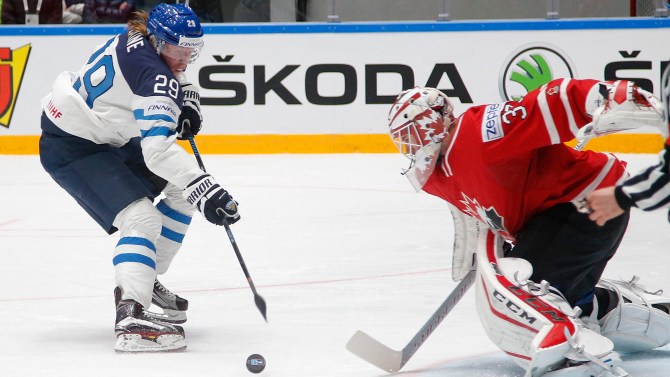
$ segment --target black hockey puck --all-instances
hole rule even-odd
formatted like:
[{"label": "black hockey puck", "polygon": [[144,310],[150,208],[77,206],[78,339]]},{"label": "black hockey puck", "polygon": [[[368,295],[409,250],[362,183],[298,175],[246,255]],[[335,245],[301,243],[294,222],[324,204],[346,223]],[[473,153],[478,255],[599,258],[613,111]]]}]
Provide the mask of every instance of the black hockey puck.
[{"label": "black hockey puck", "polygon": [[266,365],[266,363],[264,357],[258,354],[253,354],[248,357],[246,362],[246,366],[249,371],[253,373],[259,373],[263,371]]}]

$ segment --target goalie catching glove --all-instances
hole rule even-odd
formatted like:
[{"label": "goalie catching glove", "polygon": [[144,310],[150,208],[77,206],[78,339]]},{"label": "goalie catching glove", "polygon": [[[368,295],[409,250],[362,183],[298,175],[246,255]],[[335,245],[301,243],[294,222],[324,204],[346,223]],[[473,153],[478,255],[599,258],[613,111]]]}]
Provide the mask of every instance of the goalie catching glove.
[{"label": "goalie catching glove", "polygon": [[605,103],[593,111],[592,122],[578,131],[577,138],[581,140],[646,126],[651,126],[659,129],[662,133],[666,132],[663,120],[663,111],[660,101],[650,93],[640,88],[631,81],[621,80],[613,82],[611,85],[603,83],[594,87],[587,99],[587,103],[594,102],[596,98],[604,99]]},{"label": "goalie catching glove", "polygon": [[214,180],[210,175],[205,173],[194,180],[187,186],[182,195],[189,203],[198,209],[209,222],[218,225],[223,225],[225,220],[229,225],[237,222],[240,218],[238,211],[238,204],[229,193],[218,184]]},{"label": "goalie catching glove", "polygon": [[185,140],[198,134],[202,127],[202,116],[200,106],[200,95],[197,87],[189,83],[181,84],[184,96],[182,110],[177,123],[177,138],[180,140]]}]

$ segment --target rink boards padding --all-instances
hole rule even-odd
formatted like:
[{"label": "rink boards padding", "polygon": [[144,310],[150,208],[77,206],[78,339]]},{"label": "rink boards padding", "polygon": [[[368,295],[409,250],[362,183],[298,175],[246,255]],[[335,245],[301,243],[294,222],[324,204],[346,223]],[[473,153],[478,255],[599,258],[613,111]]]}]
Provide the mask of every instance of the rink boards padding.
[{"label": "rink boards padding", "polygon": [[[387,135],[387,114],[395,95],[405,88],[417,85],[438,87],[451,97],[457,115],[474,104],[497,103],[521,96],[551,79],[561,77],[634,80],[642,87],[660,97],[660,74],[670,58],[669,50],[658,47],[662,41],[670,40],[670,18],[604,18],[598,19],[421,22],[205,24],[206,41],[199,60],[188,68],[187,77],[201,87],[204,128],[198,137],[205,153],[382,153],[395,151]],[[62,25],[0,26],[0,154],[36,154],[41,102],[59,71],[78,70],[97,46],[124,29],[123,25]],[[656,153],[663,145],[657,132],[640,128],[629,135],[614,135],[591,141],[589,148],[615,152]],[[521,74],[530,80],[519,80]]]}]

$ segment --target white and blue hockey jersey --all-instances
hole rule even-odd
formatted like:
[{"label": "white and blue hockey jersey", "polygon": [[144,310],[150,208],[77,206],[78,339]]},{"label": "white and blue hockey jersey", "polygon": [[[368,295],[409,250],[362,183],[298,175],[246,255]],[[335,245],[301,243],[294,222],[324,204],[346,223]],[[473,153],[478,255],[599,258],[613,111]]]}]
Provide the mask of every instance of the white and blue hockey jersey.
[{"label": "white and blue hockey jersey", "polygon": [[181,110],[183,95],[179,81],[141,33],[131,32],[111,38],[94,52],[86,64],[77,72],[62,72],[55,81],[52,90],[42,101],[43,110],[54,124],[67,133],[101,144],[107,144],[118,147],[125,145],[132,138],[141,136],[141,147],[146,164],[151,171],[168,181],[182,188],[203,173],[192,156],[175,143],[177,122]]}]

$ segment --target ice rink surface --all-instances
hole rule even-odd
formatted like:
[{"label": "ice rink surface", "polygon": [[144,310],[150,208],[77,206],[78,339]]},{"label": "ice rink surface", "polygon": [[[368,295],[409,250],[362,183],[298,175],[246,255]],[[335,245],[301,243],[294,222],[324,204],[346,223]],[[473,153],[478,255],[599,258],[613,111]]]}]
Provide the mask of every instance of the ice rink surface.
[{"label": "ice rink surface", "polygon": [[[115,354],[112,252],[118,237],[107,235],[42,169],[36,156],[0,156],[0,377],[110,377],[143,376],[179,377],[252,376],[245,368],[246,357],[257,352],[268,360],[261,377],[368,377],[388,375],[345,350],[345,343],[358,328],[394,349],[402,349],[457,284],[451,280],[452,229],[450,211],[442,201],[423,193],[414,193],[406,179],[399,174],[406,161],[398,154],[348,154],[342,155],[203,155],[206,167],[239,201],[242,220],[231,227],[260,295],[267,301],[269,323],[264,322],[223,228],[210,225],[198,213],[171,270],[160,279],[168,288],[190,300],[186,329],[188,349],[183,353],[133,355]],[[398,376],[523,377],[523,372],[488,340],[475,313],[473,288],[411,359]],[[636,273],[649,289],[664,288],[670,293],[670,228],[665,211],[645,213],[634,209],[628,234],[603,276],[611,278],[629,278]],[[662,349],[624,357],[624,367],[635,377],[670,377],[670,346]],[[634,172],[656,160],[656,155],[622,155]]]}]

